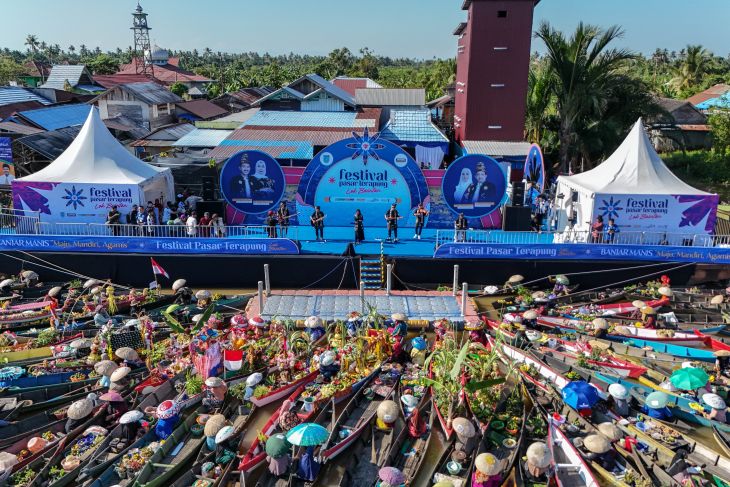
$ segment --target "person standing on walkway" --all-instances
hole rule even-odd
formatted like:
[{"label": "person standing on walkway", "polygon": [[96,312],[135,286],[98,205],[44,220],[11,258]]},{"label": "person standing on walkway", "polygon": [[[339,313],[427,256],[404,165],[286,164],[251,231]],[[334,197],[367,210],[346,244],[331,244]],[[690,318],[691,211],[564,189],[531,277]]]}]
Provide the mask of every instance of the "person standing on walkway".
[{"label": "person standing on walkway", "polygon": [[455,223],[455,237],[454,242],[465,242],[466,238],[466,233],[468,226],[468,222],[463,213],[460,213]]},{"label": "person standing on walkway", "polygon": [[197,223],[196,212],[192,211],[188,217],[186,221],[187,233],[188,237],[196,237],[197,233],[197,228],[198,224]]},{"label": "person standing on walkway", "polygon": [[398,221],[401,217],[398,212],[396,208],[395,202],[385,214],[385,218],[387,223],[388,234],[387,239],[394,242],[398,242]]},{"label": "person standing on walkway", "polygon": [[360,209],[357,209],[354,215],[354,235],[355,245],[363,242],[365,238],[364,235],[364,225],[363,221],[364,219]]},{"label": "person standing on walkway", "polygon": [[592,243],[603,243],[604,224],[602,215],[598,215],[595,222],[592,224],[591,231],[591,239]]},{"label": "person standing on walkway", "polygon": [[277,233],[276,229],[278,222],[275,212],[270,210],[267,215],[266,222],[267,229],[267,233],[269,238],[277,238]]},{"label": "person standing on walkway", "polygon": [[277,211],[277,215],[278,221],[280,228],[280,238],[287,238],[290,215],[290,212],[286,204],[286,202],[282,201]]},{"label": "person standing on walkway", "polygon": [[316,239],[318,241],[320,240],[325,241],[323,232],[324,228],[324,220],[326,216],[321,210],[320,206],[316,206],[314,212],[310,218],[310,224],[314,227],[315,231]]},{"label": "person standing on walkway", "polygon": [[106,223],[111,226],[113,235],[115,236],[119,236],[121,227],[120,228],[120,223],[121,213],[118,211],[117,206],[112,206],[111,212],[109,210],[107,221]]},{"label": "person standing on walkway", "polygon": [[415,211],[414,210],[414,215],[416,219],[415,232],[414,239],[420,240],[422,231],[424,227],[425,218],[430,213],[424,208],[423,203],[419,203],[419,204]]}]

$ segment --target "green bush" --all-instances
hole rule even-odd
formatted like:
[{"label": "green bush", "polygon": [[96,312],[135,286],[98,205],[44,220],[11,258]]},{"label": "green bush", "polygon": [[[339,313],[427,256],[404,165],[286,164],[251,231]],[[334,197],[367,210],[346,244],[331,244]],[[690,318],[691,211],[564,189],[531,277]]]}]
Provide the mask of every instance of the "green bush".
[{"label": "green bush", "polygon": [[716,152],[703,150],[689,151],[684,153],[680,151],[662,154],[662,158],[669,168],[680,178],[689,184],[706,191],[719,194],[722,201],[730,201],[730,154],[722,155]]}]

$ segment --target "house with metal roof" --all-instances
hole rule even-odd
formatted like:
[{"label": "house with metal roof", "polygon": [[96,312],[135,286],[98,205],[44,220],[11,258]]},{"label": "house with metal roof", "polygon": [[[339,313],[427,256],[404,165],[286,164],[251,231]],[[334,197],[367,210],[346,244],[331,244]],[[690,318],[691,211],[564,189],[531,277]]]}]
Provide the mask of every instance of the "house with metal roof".
[{"label": "house with metal roof", "polygon": [[145,158],[169,151],[173,149],[173,144],[186,135],[196,130],[193,125],[186,123],[177,123],[159,128],[144,137],[132,142],[130,145],[135,148],[136,155],[140,158]]},{"label": "house with metal roof", "polygon": [[316,74],[308,74],[256,101],[252,106],[257,106],[264,110],[278,110],[310,112],[332,112],[353,111],[358,107],[354,97],[346,91]]},{"label": "house with metal roof", "polygon": [[711,148],[710,128],[708,124],[708,116],[700,110],[701,105],[713,99],[707,100],[696,106],[685,100],[677,100],[669,98],[657,97],[654,102],[662,109],[658,114],[647,116],[646,121],[649,130],[649,134],[652,144],[657,151],[664,151],[698,149]]},{"label": "house with metal roof", "polygon": [[233,130],[211,129],[206,129],[196,128],[196,129],[188,133],[172,144],[174,148],[185,149],[189,148],[200,149],[207,148],[211,149],[219,145],[234,132]]},{"label": "house with metal roof", "polygon": [[104,91],[104,88],[95,83],[90,73],[84,65],[54,65],[46,81],[39,87],[44,88],[51,88],[59,90],[93,93]]},{"label": "house with metal roof", "polygon": [[340,76],[333,79],[332,83],[336,86],[346,91],[355,97],[357,89],[373,88],[375,89],[382,88],[382,86],[370,78],[360,77],[354,77]]},{"label": "house with metal roof", "polygon": [[401,147],[414,157],[421,167],[435,169],[439,168],[445,156],[449,154],[450,142],[448,138],[432,123],[430,111],[426,109],[412,109],[410,110],[395,110],[391,111],[389,120],[380,133],[380,138],[391,142]]},{"label": "house with metal roof", "polygon": [[182,98],[171,92],[163,86],[153,82],[121,84],[96,97],[93,101],[99,108],[102,119],[113,118],[119,115],[123,115],[132,120],[138,125],[152,131],[175,122],[175,111],[176,105],[183,102]]},{"label": "house with metal roof", "polygon": [[[78,135],[82,125],[75,125],[55,130],[39,132],[19,138],[13,142],[13,152],[16,175],[27,175],[41,170],[63,153]],[[87,115],[89,107],[85,106]]]},{"label": "house with metal roof", "polygon": [[0,106],[4,106],[22,102],[34,101],[39,103],[42,105],[47,105],[51,104],[51,101],[37,94],[31,90],[26,88],[15,86],[0,86]]},{"label": "house with metal roof", "polygon": [[[154,60],[151,73],[151,77],[156,81],[167,86],[169,86],[177,82],[184,84],[189,89],[195,87],[199,88],[203,92],[207,91],[207,86],[214,81],[206,77],[187,70],[179,66],[179,58],[173,57],[168,57],[166,61],[158,60]],[[116,75],[137,75],[137,69],[135,59],[131,63],[121,66]]]},{"label": "house with metal roof", "polygon": [[197,99],[176,104],[176,115],[179,120],[186,120],[192,122],[213,120],[222,117],[229,113],[226,109],[219,106],[205,99]]},{"label": "house with metal roof", "polygon": [[249,109],[257,101],[275,91],[275,89],[270,87],[256,87],[252,88],[246,88],[233,92],[228,92],[210,101],[223,108],[234,113]]},{"label": "house with metal roof", "polygon": [[90,109],[89,105],[83,104],[68,104],[66,105],[59,105],[18,112],[16,116],[22,122],[35,127],[45,130],[54,130],[83,124],[87,117]]}]

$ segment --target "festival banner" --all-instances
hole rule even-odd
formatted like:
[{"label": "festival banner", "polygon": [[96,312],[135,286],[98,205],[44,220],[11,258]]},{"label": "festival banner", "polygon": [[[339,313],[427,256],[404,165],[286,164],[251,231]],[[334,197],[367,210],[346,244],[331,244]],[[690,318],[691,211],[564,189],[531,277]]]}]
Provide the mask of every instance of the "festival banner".
[{"label": "festival banner", "polygon": [[38,213],[42,222],[104,223],[110,210],[114,205],[123,216],[129,213],[134,204],[145,204],[139,185],[122,185],[102,184],[29,182],[15,180],[12,184],[14,208]]},{"label": "festival banner", "polygon": [[613,219],[620,232],[636,231],[657,233],[659,232],[693,234],[713,234],[717,216],[718,195],[635,195],[595,194],[593,221],[600,215],[606,225],[609,219]]},{"label": "festival banner", "polygon": [[468,218],[482,218],[493,212],[500,207],[506,198],[507,178],[500,164],[489,156],[475,154],[463,156],[451,163],[444,174],[442,181],[443,199],[451,210],[457,214],[462,213]]},{"label": "festival banner", "polygon": [[230,157],[221,168],[220,177],[220,186],[223,197],[234,209],[246,214],[260,214],[276,208],[284,193],[286,184],[284,174],[281,167],[276,160],[269,155],[259,151],[241,151]]},{"label": "festival banner", "polygon": [[206,238],[166,238],[144,237],[89,237],[33,235],[27,236],[6,236],[0,236],[0,251],[67,252],[120,253],[148,254],[152,255],[163,254],[221,254],[244,255],[299,255],[299,248],[294,241],[287,239],[228,239]]},{"label": "festival banner", "polygon": [[15,178],[15,172],[12,153],[12,140],[7,137],[0,137],[0,165],[2,168],[2,173],[0,173],[0,185],[10,185]]},{"label": "festival banner", "polygon": [[586,260],[599,261],[604,260],[680,262],[730,264],[730,248],[667,246],[604,244],[532,244],[526,245],[474,243],[444,243],[436,251],[433,257],[447,259],[466,259],[545,260]]}]

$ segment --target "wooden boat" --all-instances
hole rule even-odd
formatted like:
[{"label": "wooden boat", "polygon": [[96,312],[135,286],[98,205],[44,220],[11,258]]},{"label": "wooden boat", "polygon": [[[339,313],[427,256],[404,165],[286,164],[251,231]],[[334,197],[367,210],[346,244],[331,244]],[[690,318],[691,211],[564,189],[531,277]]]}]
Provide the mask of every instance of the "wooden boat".
[{"label": "wooden boat", "polygon": [[[718,444],[724,452],[726,456],[730,457],[730,434],[717,428],[713,424],[713,433],[716,440]],[[727,466],[727,471],[730,472],[730,465]]]},{"label": "wooden boat", "polygon": [[548,417],[549,424],[548,443],[548,447],[551,453],[551,464],[554,471],[554,477],[558,487],[584,486],[587,487],[601,487],[599,482],[580,454],[570,441],[560,429],[551,422]]},{"label": "wooden boat", "polygon": [[571,345],[571,342],[562,341],[560,342],[562,350],[545,347],[541,347],[540,351],[562,360],[566,363],[571,365],[578,363],[582,360],[589,366],[605,370],[610,373],[623,377],[638,378],[647,372],[647,368],[605,353],[602,357],[602,360],[594,360],[584,354],[580,347]]},{"label": "wooden boat", "polygon": [[633,339],[627,340],[622,343],[595,338],[590,341],[596,341],[602,344],[601,348],[605,347],[609,350],[621,355],[626,355],[639,358],[645,358],[657,361],[674,361],[674,359],[679,359],[684,360],[688,359],[709,362],[715,362],[715,356],[712,350],[698,348],[694,348],[673,344],[637,339]]},{"label": "wooden boat", "polygon": [[[604,315],[618,314],[622,313],[633,312],[639,310],[630,302],[614,302],[616,303],[596,304],[591,303],[587,305],[569,307],[567,311],[570,312],[580,312],[585,311],[583,314],[595,313],[594,314],[600,313]],[[667,297],[662,297],[660,298],[646,301],[646,305],[654,308],[658,308],[670,304],[671,300]]]},{"label": "wooden boat", "polygon": [[252,396],[250,401],[258,407],[262,407],[282,399],[287,396],[288,396],[301,385],[305,385],[311,382],[319,375],[319,370],[314,370],[316,371],[308,372],[297,379],[285,384],[279,384],[267,393],[258,397]]},{"label": "wooden boat", "polygon": [[[671,409],[672,413],[677,420],[683,421],[689,425],[694,424],[711,428],[715,427],[719,430],[725,432],[730,432],[730,424],[720,422],[706,418],[702,415],[695,412],[688,404],[694,402],[690,399],[675,395],[669,394],[670,403],[668,405]],[[650,387],[648,390],[635,387],[630,390],[632,396],[639,404],[643,405],[646,397],[652,390]]]}]

